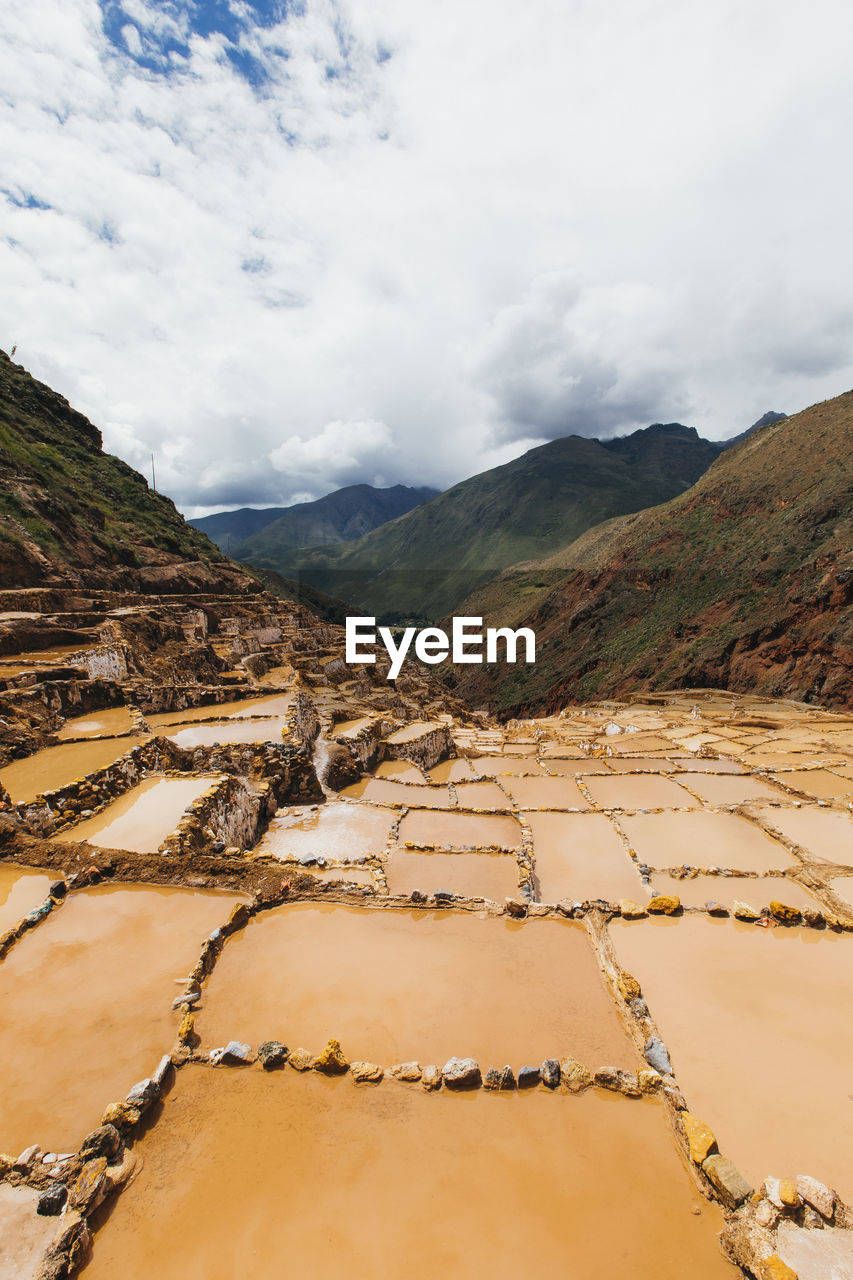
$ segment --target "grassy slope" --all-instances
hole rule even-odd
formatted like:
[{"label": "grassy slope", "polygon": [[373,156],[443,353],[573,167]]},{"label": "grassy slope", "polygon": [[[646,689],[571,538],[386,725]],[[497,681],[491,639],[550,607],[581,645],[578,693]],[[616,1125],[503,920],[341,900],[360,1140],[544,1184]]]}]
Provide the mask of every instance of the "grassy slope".
[{"label": "grassy slope", "polygon": [[305,580],[374,614],[437,618],[449,611],[482,582],[507,565],[554,551],[596,523],[619,513],[634,511],[683,492],[719,454],[719,447],[700,439],[691,428],[655,427],[606,444],[581,437],[564,437],[532,450],[519,459],[465,481],[404,516],[354,542],[273,557],[255,556],[256,563]]},{"label": "grassy slope", "polygon": [[[232,542],[231,552],[236,559],[271,566],[293,548],[331,544],[360,537],[383,524],[404,514],[436,495],[437,491],[429,489],[417,489],[401,485],[380,489],[364,484],[345,487],[313,502],[298,504],[280,511],[278,516],[250,535],[246,534],[240,543]],[[225,519],[227,512],[217,517],[209,517],[193,523],[209,532],[207,521]]]},{"label": "grassy slope", "polygon": [[100,433],[62,397],[38,382],[0,351],[0,586],[36,585],[78,571],[167,565],[172,562],[206,561],[218,572],[229,563],[208,539],[186,523],[169,498],[150,491],[144,478],[122,461],[102,452]]},{"label": "grassy slope", "polygon": [[489,624],[531,625],[537,633],[538,657],[534,668],[468,668],[459,674],[459,691],[477,701],[488,701],[506,715],[560,707],[570,700],[610,696],[632,690],[709,685],[853,706],[853,391],[756,432],[721,457],[690,491],[660,507],[595,528],[546,562],[516,566],[477,592],[456,611],[483,615]]}]

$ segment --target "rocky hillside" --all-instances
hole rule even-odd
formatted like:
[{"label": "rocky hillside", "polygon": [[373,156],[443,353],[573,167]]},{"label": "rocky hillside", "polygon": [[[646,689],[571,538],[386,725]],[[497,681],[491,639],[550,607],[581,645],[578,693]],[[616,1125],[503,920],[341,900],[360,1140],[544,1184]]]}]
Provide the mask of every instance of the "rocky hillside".
[{"label": "rocky hillside", "polygon": [[281,554],[293,548],[323,545],[354,539],[407,512],[437,495],[438,490],[397,485],[380,489],[365,483],[345,487],[314,501],[296,504],[287,508],[278,507],[256,510],[248,507],[190,520],[191,525],[205,533],[224,551],[238,559],[272,567]]},{"label": "rocky hillside", "polygon": [[168,498],[150,490],[145,479],[120,459],[104,453],[100,431],[63,398],[0,353],[0,588],[85,584],[90,587],[132,591],[178,593],[201,589],[211,592],[255,592],[260,588],[254,579],[229,562],[206,536],[189,526]]},{"label": "rocky hillside", "polygon": [[456,612],[485,615],[488,625],[526,625],[535,629],[539,646],[535,667],[469,667],[457,673],[459,691],[508,715],[553,710],[572,700],[618,696],[630,690],[709,686],[851,707],[853,698],[853,394],[849,393],[758,429],[720,457],[689,491],[659,508],[604,523],[549,559],[512,568],[471,596]]},{"label": "rocky hillside", "polygon": [[657,424],[628,436],[603,442],[578,436],[560,438],[532,450],[512,462],[465,480],[427,503],[353,542],[252,559],[289,577],[304,580],[362,610],[394,620],[405,617],[439,619],[497,571],[520,560],[548,555],[605,518],[650,506],[683,492],[705,471],[724,446],[701,439],[694,429],[677,424]]}]

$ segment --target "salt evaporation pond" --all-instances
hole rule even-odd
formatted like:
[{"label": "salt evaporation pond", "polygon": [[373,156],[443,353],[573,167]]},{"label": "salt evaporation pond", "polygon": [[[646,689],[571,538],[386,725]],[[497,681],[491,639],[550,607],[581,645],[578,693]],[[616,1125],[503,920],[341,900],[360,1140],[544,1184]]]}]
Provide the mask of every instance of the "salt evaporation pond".
[{"label": "salt evaporation pond", "polygon": [[140,736],[127,737],[69,743],[44,749],[24,759],[16,761],[0,769],[0,782],[7,790],[14,803],[33,801],[38,794],[60,789],[85,776],[108,767],[134,747],[146,740]]},{"label": "salt evaporation pond", "polygon": [[176,828],[187,807],[200,797],[218,779],[194,775],[187,778],[148,778],[109,804],[103,811],[66,829],[55,837],[60,842],[85,841],[98,847],[120,849],[140,853],[153,853]]},{"label": "salt evaporation pond", "polygon": [[16,925],[33,910],[43,904],[48,896],[50,885],[55,877],[43,872],[0,862],[0,935]]}]

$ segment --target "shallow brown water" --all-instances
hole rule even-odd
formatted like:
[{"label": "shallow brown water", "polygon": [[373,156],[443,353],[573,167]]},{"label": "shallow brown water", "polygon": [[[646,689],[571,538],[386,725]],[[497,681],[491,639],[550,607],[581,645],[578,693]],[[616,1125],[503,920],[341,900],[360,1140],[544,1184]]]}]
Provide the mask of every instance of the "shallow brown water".
[{"label": "shallow brown water", "polygon": [[87,741],[46,748],[23,760],[16,761],[0,769],[0,782],[8,791],[14,803],[31,801],[39,794],[66,786],[79,778],[107,767],[144,740],[141,736],[112,739]]},{"label": "shallow brown water", "polygon": [[611,757],[608,761],[608,766],[614,773],[621,774],[632,772],[641,772],[662,773],[669,772],[673,767],[669,760],[655,757]]},{"label": "shallow brown water", "polygon": [[259,916],[228,942],[213,973],[197,1027],[207,1049],[237,1038],[255,1045],[271,1037],[318,1052],[332,1035],[340,1040],[347,1055],[386,1064],[411,1060],[442,1064],[452,1055],[476,1057],[482,1066],[511,1062],[515,1067],[571,1052],[589,1064],[631,1066],[636,1055],[604,986],[584,927],[572,921],[536,920],[520,923],[459,912],[377,910],[297,903]]},{"label": "shallow brown water", "polygon": [[155,853],[166,837],[175,830],[186,808],[216,780],[211,777],[193,776],[188,778],[148,778],[111,803],[101,812],[68,828],[54,837],[61,842],[86,841],[98,847],[122,849],[134,852]]},{"label": "shallow brown water", "polygon": [[834,1186],[847,1201],[853,1196],[853,1166],[849,1158],[853,1135],[850,1064],[853,1054],[853,1026],[847,1014],[853,1000],[853,937],[804,929],[760,929],[736,921],[686,917],[669,921],[614,922],[610,929],[620,961],[636,976],[671,1054],[676,1073],[690,1109],[713,1128],[721,1148],[756,1187],[766,1175],[789,1176],[806,1172]]},{"label": "shallow brown water", "polygon": [[417,846],[444,846],[460,849],[470,849],[494,847],[516,848],[521,846],[521,829],[516,819],[508,815],[479,815],[457,812],[431,812],[424,810],[412,810],[401,820],[398,839],[401,846],[410,843]]},{"label": "shallow brown water", "polygon": [[185,749],[222,744],[280,743],[283,735],[287,730],[287,720],[283,717],[256,720],[238,718],[210,724],[171,725],[164,735],[178,746]]},{"label": "shallow brown water", "polygon": [[386,741],[394,745],[407,743],[416,739],[428,731],[442,727],[442,723],[438,721],[416,721],[407,725],[388,736]]},{"label": "shallow brown water", "polygon": [[29,912],[42,904],[48,896],[49,886],[56,877],[49,874],[5,863],[0,863],[0,936],[20,922]]},{"label": "shallow brown water", "polygon": [[153,728],[168,724],[183,723],[205,720],[228,718],[243,718],[247,716],[280,716],[286,714],[293,702],[292,696],[288,694],[208,704],[203,706],[146,715],[146,722]]},{"label": "shallow brown water", "polygon": [[335,861],[359,860],[364,857],[381,853],[384,849],[393,823],[399,815],[395,811],[331,801],[319,806],[299,806],[278,811],[255,850],[256,855],[268,855],[278,858],[323,857]]},{"label": "shallow brown water", "polygon": [[613,771],[608,764],[598,758],[575,759],[569,760],[546,758],[543,763],[549,774],[560,776],[573,777],[589,775],[603,775],[610,776]]},{"label": "shallow brown water", "polygon": [[799,882],[783,876],[751,877],[699,876],[684,879],[657,873],[651,877],[652,887],[656,894],[677,894],[685,906],[702,907],[707,901],[712,900],[731,908],[737,900],[759,910],[769,906],[772,899],[800,909],[807,908],[818,909],[822,905]]},{"label": "shallow brown water", "polygon": [[645,897],[640,874],[607,817],[601,814],[531,813],[528,817],[534,838],[535,872],[538,900],[551,903],[601,898],[614,902],[626,897],[640,903]]},{"label": "shallow brown water", "polygon": [[57,736],[62,740],[124,734],[132,731],[133,723],[128,707],[123,706],[92,712],[86,715],[67,720],[59,731]]},{"label": "shallow brown water", "polygon": [[799,792],[818,798],[846,798],[853,795],[853,781],[845,778],[836,773],[821,769],[786,772],[772,775],[775,780]]},{"label": "shallow brown water", "polygon": [[775,801],[781,803],[788,803],[788,797],[785,792],[757,778],[746,776],[704,775],[699,776],[688,774],[676,779],[685,783],[693,792],[707,802],[714,805],[737,805],[753,801]]},{"label": "shallow brown water", "polygon": [[417,766],[406,760],[387,760],[381,762],[374,773],[377,778],[393,779],[398,782],[407,783],[424,784],[426,780],[425,776]]},{"label": "shallow brown water", "polygon": [[743,766],[735,761],[721,758],[695,757],[682,757],[671,755],[672,767],[678,770],[694,773],[731,774],[740,774],[744,772]]},{"label": "shallow brown water", "polygon": [[375,804],[405,805],[413,807],[446,808],[450,806],[450,796],[446,787],[432,787],[425,785],[410,785],[389,779],[370,777],[343,789],[341,795]]},{"label": "shallow brown water", "polygon": [[837,864],[853,866],[853,816],[812,806],[799,808],[781,809],[763,809],[756,811],[761,818],[780,832],[785,838],[801,846],[814,856]]},{"label": "shallow brown water", "polygon": [[476,775],[482,777],[494,777],[505,774],[525,775],[524,774],[538,775],[542,772],[536,758],[530,757],[491,756],[473,757],[470,762]]},{"label": "shallow brown water", "polygon": [[471,780],[476,776],[469,760],[462,758],[458,758],[444,761],[433,767],[429,772],[429,777],[433,782],[442,783]]},{"label": "shallow brown water", "polygon": [[212,1071],[188,1066],[167,1101],[164,1119],[142,1142],[143,1169],[97,1236],[86,1280],[120,1276],[125,1280],[221,1280],[290,1275],[368,1280],[488,1277],[503,1280],[541,1274],[570,1275],[576,1280],[613,1280],[618,1276],[647,1280],[724,1280],[737,1274],[719,1252],[720,1213],[697,1195],[671,1141],[659,1104],[588,1093],[567,1100],[538,1090],[521,1094],[433,1094],[387,1082],[376,1088],[288,1072],[274,1080],[253,1071]]},{"label": "shallow brown water", "polygon": [[697,806],[698,802],[685,790],[667,778],[646,774],[626,774],[618,777],[592,777],[587,780],[586,785],[594,801],[602,807],[615,809],[688,808]]},{"label": "shallow brown water", "polygon": [[405,895],[417,890],[429,893],[448,891],[464,896],[486,898],[498,902],[518,893],[518,867],[515,859],[511,854],[447,853],[401,849],[394,851],[389,858],[386,873],[390,894]]},{"label": "shallow brown water", "polygon": [[206,934],[225,921],[238,896],[173,889],[104,886],[75,893],[46,921],[14,947],[0,966],[0,1108],[0,1149],[16,1153],[36,1141],[46,1150],[75,1151],[85,1134],[97,1125],[108,1103],[123,1098],[136,1081],[151,1073],[175,1040],[177,1021],[169,1006],[178,989],[172,980],[186,975],[195,962]]},{"label": "shallow brown water", "polygon": [[483,782],[459,783],[455,785],[458,807],[462,809],[504,811],[512,809],[512,803],[505,791],[494,782],[484,781]]},{"label": "shallow brown water", "polygon": [[576,781],[568,777],[519,777],[506,781],[506,787],[520,809],[568,809],[587,810],[591,807],[579,789]]},{"label": "shallow brown water", "polygon": [[685,865],[697,867],[721,867],[734,870],[753,871],[783,870],[794,861],[786,849],[747,820],[733,814],[696,811],[683,813],[639,814],[620,817],[619,821],[640,860],[653,867],[669,867]]}]

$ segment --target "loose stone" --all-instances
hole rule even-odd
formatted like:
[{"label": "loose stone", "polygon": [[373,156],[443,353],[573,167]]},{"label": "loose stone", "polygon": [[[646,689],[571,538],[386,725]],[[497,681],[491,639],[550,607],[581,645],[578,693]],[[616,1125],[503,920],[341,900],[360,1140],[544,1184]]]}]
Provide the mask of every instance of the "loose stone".
[{"label": "loose stone", "polygon": [[731,1209],[735,1209],[752,1194],[753,1190],[730,1160],[720,1154],[711,1154],[704,1160],[701,1167],[714,1187],[724,1205]]},{"label": "loose stone", "polygon": [[99,1194],[103,1185],[107,1168],[107,1158],[99,1157],[85,1163],[71,1189],[70,1200],[72,1207],[79,1209],[83,1214],[87,1213],[97,1205],[101,1198]]},{"label": "loose stone", "polygon": [[596,1086],[615,1091],[620,1091],[620,1073],[618,1069],[612,1066],[604,1066],[594,1073],[593,1080]]},{"label": "loose stone", "polygon": [[59,1214],[64,1206],[68,1196],[67,1187],[62,1183],[57,1182],[50,1185],[39,1197],[37,1204],[37,1214],[43,1216],[55,1216]]},{"label": "loose stone", "polygon": [[356,1083],[379,1083],[383,1078],[384,1072],[382,1067],[372,1063],[363,1061],[355,1061],[350,1064],[350,1070],[353,1078]]},{"label": "loose stone", "polygon": [[560,1069],[560,1063],[556,1058],[544,1060],[540,1068],[540,1077],[542,1082],[548,1089],[556,1089],[560,1083],[561,1074]]},{"label": "loose stone", "polygon": [[640,985],[632,975],[624,971],[619,976],[617,981],[618,989],[623,999],[627,1002],[629,1002],[641,996],[641,990]]},{"label": "loose stone", "polygon": [[774,918],[783,923],[792,924],[798,923],[802,918],[799,910],[793,907],[776,900],[770,900],[769,909]]},{"label": "loose stone", "polygon": [[540,1081],[540,1069],[534,1066],[526,1065],[519,1070],[517,1080],[519,1089],[535,1087]]},{"label": "loose stone", "polygon": [[325,1074],[344,1074],[349,1068],[349,1063],[342,1051],[341,1043],[337,1040],[331,1037],[325,1048],[313,1063],[314,1069]]},{"label": "loose stone", "polygon": [[14,1162],[14,1170],[22,1172],[28,1172],[41,1154],[41,1149],[38,1144],[34,1144],[21,1153]]},{"label": "loose stone", "polygon": [[689,1154],[694,1163],[701,1165],[706,1158],[711,1154],[716,1144],[716,1137],[707,1125],[689,1112],[685,1111],[681,1115],[681,1120],[688,1142]]},{"label": "loose stone", "polygon": [[433,1064],[423,1067],[422,1078],[422,1084],[425,1090],[430,1091],[434,1091],[440,1088],[442,1081],[442,1073],[440,1068]]},{"label": "loose stone", "polygon": [[514,1074],[511,1067],[507,1064],[502,1068],[491,1068],[487,1071],[484,1083],[484,1088],[495,1090],[513,1090],[516,1086],[516,1082]]},{"label": "loose stone", "polygon": [[827,1221],[831,1221],[834,1215],[836,1202],[836,1193],[815,1178],[805,1175],[799,1175],[796,1179],[796,1189],[803,1201],[814,1209]]},{"label": "loose stone", "polygon": [[733,913],[736,919],[748,922],[754,922],[760,919],[760,914],[747,904],[741,901],[735,901],[733,908]]},{"label": "loose stone", "polygon": [[506,914],[513,918],[524,918],[527,914],[527,905],[518,899],[507,897],[505,901]]},{"label": "loose stone", "polygon": [[761,1280],[798,1280],[798,1274],[780,1258],[774,1254],[761,1264],[760,1273]]},{"label": "loose stone", "polygon": [[644,1068],[639,1071],[637,1078],[639,1087],[642,1093],[652,1094],[659,1091],[662,1083],[662,1077],[658,1072],[650,1068]]},{"label": "loose stone", "polygon": [[266,1071],[283,1068],[287,1059],[288,1054],[287,1047],[280,1042],[273,1040],[262,1042],[258,1050],[258,1060]]},{"label": "loose stone", "polygon": [[410,1082],[414,1083],[420,1081],[422,1074],[420,1065],[414,1061],[400,1064],[396,1064],[389,1069],[388,1074],[393,1078],[405,1082]]},{"label": "loose stone", "polygon": [[676,895],[657,895],[650,900],[647,906],[648,913],[658,914],[673,915],[680,911],[681,907],[681,903],[680,898]]},{"label": "loose stone", "polygon": [[621,899],[618,904],[619,910],[622,918],[630,920],[644,918],[648,914],[647,910],[638,904],[628,899]]},{"label": "loose stone", "polygon": [[304,1071],[309,1070],[313,1066],[314,1058],[305,1048],[296,1048],[288,1054],[288,1062],[290,1066],[298,1071]]},{"label": "loose stone", "polygon": [[662,1075],[672,1075],[672,1067],[667,1048],[658,1036],[649,1036],[644,1045],[643,1055],[647,1063]]},{"label": "loose stone", "polygon": [[81,1154],[85,1159],[103,1156],[109,1160],[116,1156],[122,1145],[119,1131],[112,1123],[104,1123],[85,1138],[81,1147]]},{"label": "loose stone", "polygon": [[704,910],[713,916],[721,917],[729,914],[728,909],[723,905],[713,900],[709,900],[704,905]]},{"label": "loose stone", "polygon": [[446,1085],[450,1088],[478,1087],[482,1081],[479,1065],[473,1058],[463,1058],[453,1057],[447,1061],[443,1069],[443,1077]]},{"label": "loose stone", "polygon": [[568,1057],[560,1060],[560,1074],[562,1083],[571,1093],[577,1093],[591,1086],[593,1082],[592,1074],[582,1063],[572,1057]]},{"label": "loose stone", "polygon": [[633,1073],[625,1071],[620,1071],[619,1075],[620,1083],[620,1091],[624,1096],[631,1097],[637,1097],[641,1096],[641,1090],[637,1078]]},{"label": "loose stone", "polygon": [[122,1134],[128,1134],[139,1122],[142,1114],[140,1109],[125,1102],[111,1103],[102,1117],[102,1126],[112,1125]]},{"label": "loose stone", "polygon": [[143,1111],[159,1099],[159,1089],[152,1078],[146,1078],[133,1086],[125,1099],[128,1104]]},{"label": "loose stone", "polygon": [[235,1040],[229,1042],[226,1046],[212,1050],[209,1056],[210,1063],[232,1066],[237,1065],[249,1065],[253,1060],[251,1046]]}]

